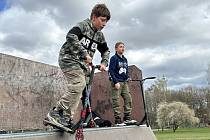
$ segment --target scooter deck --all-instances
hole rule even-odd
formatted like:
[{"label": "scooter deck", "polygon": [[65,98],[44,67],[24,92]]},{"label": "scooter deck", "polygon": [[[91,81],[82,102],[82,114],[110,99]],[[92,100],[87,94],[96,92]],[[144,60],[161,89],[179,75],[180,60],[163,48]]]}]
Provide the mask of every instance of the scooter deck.
[{"label": "scooter deck", "polygon": [[45,126],[49,125],[58,129],[62,131],[64,131],[68,133],[74,134],[76,132],[71,129],[62,125],[60,125],[56,123],[54,123],[46,119],[44,119],[43,123]]}]

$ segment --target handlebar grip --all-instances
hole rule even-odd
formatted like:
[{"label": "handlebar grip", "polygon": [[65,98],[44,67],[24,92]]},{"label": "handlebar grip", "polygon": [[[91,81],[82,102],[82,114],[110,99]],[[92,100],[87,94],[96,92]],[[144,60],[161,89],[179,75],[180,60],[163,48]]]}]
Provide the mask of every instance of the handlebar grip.
[{"label": "handlebar grip", "polygon": [[100,69],[101,66],[100,65],[96,65],[95,68]]},{"label": "handlebar grip", "polygon": [[155,79],[157,77],[148,77],[145,79]]},{"label": "handlebar grip", "polygon": [[130,81],[144,81],[148,79],[155,79],[157,77],[147,77],[143,79],[133,79]]},{"label": "handlebar grip", "polygon": [[95,65],[94,67],[93,63],[89,63],[89,64],[93,69],[93,67],[97,69],[100,69],[101,66],[99,65]]}]

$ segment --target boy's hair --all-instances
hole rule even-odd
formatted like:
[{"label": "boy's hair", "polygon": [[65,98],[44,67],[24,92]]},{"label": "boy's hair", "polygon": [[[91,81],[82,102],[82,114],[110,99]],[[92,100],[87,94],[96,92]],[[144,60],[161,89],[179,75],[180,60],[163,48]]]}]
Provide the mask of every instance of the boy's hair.
[{"label": "boy's hair", "polygon": [[99,16],[106,17],[107,17],[107,22],[111,17],[111,15],[109,10],[106,6],[105,4],[97,4],[93,7],[90,18],[92,19],[93,15],[97,16],[95,17],[101,17]]},{"label": "boy's hair", "polygon": [[124,44],[123,42],[117,42],[115,45],[115,49],[121,44],[125,45]]}]

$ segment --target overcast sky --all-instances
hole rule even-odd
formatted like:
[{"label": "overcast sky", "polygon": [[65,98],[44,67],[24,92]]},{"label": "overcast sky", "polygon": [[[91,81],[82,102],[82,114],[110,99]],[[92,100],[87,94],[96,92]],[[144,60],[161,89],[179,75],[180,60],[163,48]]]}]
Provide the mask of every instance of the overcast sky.
[{"label": "overcast sky", "polygon": [[[153,76],[162,77],[164,74],[168,81],[168,86],[173,89],[176,89],[190,85],[198,87],[207,87],[206,73],[210,59],[210,0],[119,0],[103,0],[105,1],[95,0],[88,1],[80,0],[0,0],[0,52],[36,61],[58,66],[57,62],[59,50],[62,45],[65,41],[66,34],[71,27],[77,23],[89,17],[92,7],[98,3],[105,3],[111,12],[111,19],[103,30],[112,55],[114,54],[114,44],[118,41],[124,42],[126,46],[126,51],[125,55],[128,59],[130,65],[137,65],[143,72],[143,76]],[[96,54],[94,62],[99,64],[100,55]]]}]

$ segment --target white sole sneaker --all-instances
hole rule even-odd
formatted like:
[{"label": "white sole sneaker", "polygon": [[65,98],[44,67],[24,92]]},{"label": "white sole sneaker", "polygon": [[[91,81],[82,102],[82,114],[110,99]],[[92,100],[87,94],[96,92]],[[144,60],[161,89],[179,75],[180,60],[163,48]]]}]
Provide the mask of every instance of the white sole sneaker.
[{"label": "white sole sneaker", "polygon": [[136,124],[138,122],[135,120],[131,120],[127,121],[124,121],[125,124]]},{"label": "white sole sneaker", "polygon": [[126,126],[126,124],[125,123],[121,123],[119,124],[115,124],[115,126]]}]

